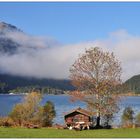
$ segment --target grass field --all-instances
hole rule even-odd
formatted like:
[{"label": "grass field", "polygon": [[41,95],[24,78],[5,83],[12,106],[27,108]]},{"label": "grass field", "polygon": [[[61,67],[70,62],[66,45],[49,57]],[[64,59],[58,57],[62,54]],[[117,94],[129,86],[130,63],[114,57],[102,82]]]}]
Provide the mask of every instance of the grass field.
[{"label": "grass field", "polygon": [[36,129],[17,128],[0,128],[0,138],[140,138],[140,128],[134,129],[121,129],[101,130],[85,130],[81,131],[69,130],[60,130],[48,128]]}]

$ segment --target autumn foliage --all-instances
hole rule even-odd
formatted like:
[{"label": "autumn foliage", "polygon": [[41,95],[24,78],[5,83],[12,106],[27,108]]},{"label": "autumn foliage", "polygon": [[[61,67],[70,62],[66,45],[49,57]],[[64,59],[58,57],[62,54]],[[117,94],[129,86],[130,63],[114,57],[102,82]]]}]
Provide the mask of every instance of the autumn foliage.
[{"label": "autumn foliage", "polygon": [[70,96],[71,94],[73,100],[81,100],[87,103],[87,108],[93,112],[93,114],[97,113],[97,125],[100,125],[100,117],[109,114],[113,115],[112,114],[117,111],[118,108],[116,103],[118,99],[117,94],[117,86],[121,84],[121,68],[120,63],[115,57],[113,53],[105,52],[101,49],[97,47],[93,48],[91,48],[85,51],[85,53],[80,55],[78,59],[75,62],[70,69],[70,78],[72,82],[72,83],[77,89],[77,90],[70,93]]},{"label": "autumn foliage", "polygon": [[4,117],[0,117],[0,126],[11,127],[23,127],[32,128],[45,127],[52,126],[54,117],[55,117],[55,110],[53,102],[47,101],[45,105],[43,106],[40,105],[40,102],[42,98],[41,94],[37,92],[32,92],[27,95],[26,95],[21,103],[16,104],[13,108],[13,109],[9,115],[10,116]]}]

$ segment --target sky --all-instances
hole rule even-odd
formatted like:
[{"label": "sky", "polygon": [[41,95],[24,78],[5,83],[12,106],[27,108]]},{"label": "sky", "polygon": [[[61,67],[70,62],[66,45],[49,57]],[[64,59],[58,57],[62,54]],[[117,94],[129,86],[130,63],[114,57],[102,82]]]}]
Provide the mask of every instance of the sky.
[{"label": "sky", "polygon": [[100,38],[106,38],[110,32],[113,32],[120,29],[126,29],[130,33],[135,35],[139,35],[140,31],[139,24],[140,26],[140,17],[139,19],[140,11],[140,2],[133,2],[135,3],[129,2],[72,2],[36,2],[38,3],[32,2],[0,2],[0,20],[13,24],[20,28],[24,31],[30,34],[35,35],[40,35],[49,36],[58,40],[64,43],[76,43],[86,41],[94,40]]},{"label": "sky", "polygon": [[[34,52],[33,58],[30,54],[31,50],[27,49],[27,47],[25,53],[20,53],[10,57],[6,56],[1,56],[0,67],[8,73],[16,74],[21,75],[30,75],[40,77],[49,77],[61,79],[64,78],[68,78],[70,66],[73,64],[79,53],[83,53],[86,47],[87,48],[98,46],[106,50],[113,51],[122,63],[123,71],[122,79],[125,80],[136,74],[140,74],[140,29],[140,2],[0,2],[0,20],[11,24],[16,26],[26,33],[28,35],[22,34],[19,35],[16,33],[13,35],[6,34],[10,37],[18,42],[22,42],[23,46],[28,46],[36,44],[44,47],[46,42],[48,43],[50,48],[42,51]],[[15,68],[17,64],[20,65],[21,69],[18,67],[17,69]],[[26,68],[22,67],[26,65]]]}]

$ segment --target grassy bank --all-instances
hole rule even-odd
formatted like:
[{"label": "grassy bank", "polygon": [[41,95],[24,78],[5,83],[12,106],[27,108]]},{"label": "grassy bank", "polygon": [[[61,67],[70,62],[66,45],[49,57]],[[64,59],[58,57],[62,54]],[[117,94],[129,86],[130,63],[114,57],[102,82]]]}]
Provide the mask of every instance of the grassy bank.
[{"label": "grassy bank", "polygon": [[140,128],[134,129],[121,129],[103,130],[86,130],[82,131],[68,130],[60,130],[47,128],[39,129],[35,129],[17,128],[0,128],[0,138],[140,138]]}]

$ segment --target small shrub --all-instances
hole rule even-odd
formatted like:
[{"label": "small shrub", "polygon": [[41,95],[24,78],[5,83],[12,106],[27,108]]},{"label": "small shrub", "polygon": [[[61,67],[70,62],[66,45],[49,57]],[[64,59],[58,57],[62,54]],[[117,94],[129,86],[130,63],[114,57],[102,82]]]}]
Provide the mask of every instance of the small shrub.
[{"label": "small shrub", "polygon": [[135,123],[136,127],[140,127],[140,114],[139,112],[136,116]]},{"label": "small shrub", "polygon": [[55,110],[54,105],[51,101],[47,101],[49,102],[46,102],[45,106],[43,106],[43,117],[42,124],[44,127],[48,126],[52,126],[53,120],[56,114]]},{"label": "small shrub", "polygon": [[110,129],[111,128],[111,124],[113,120],[113,114],[105,114],[103,117],[103,124],[104,128]]},{"label": "small shrub", "polygon": [[[26,127],[26,124],[29,123],[34,125],[35,122],[36,124],[36,118],[37,120],[36,115],[37,117],[40,111],[40,107],[41,95],[40,93],[32,92],[30,93],[26,96],[25,97],[23,102],[15,105],[12,111],[9,116],[10,117],[13,119],[16,124],[22,127]],[[41,118],[37,119],[40,120],[40,119]]]},{"label": "small shrub", "polygon": [[[43,126],[44,127],[52,126],[53,120],[55,116],[55,111],[54,104],[51,102],[50,101],[46,102],[45,106],[40,106],[41,96],[41,94],[34,92],[31,93],[25,96],[25,98],[23,102],[15,105],[9,116],[14,123],[15,123],[14,125],[22,127],[33,128],[38,128]],[[9,126],[13,124],[9,122],[10,120],[8,122],[6,121],[2,121],[2,125],[6,125]]]},{"label": "small shrub", "polygon": [[132,108],[130,107],[126,107],[123,112],[122,117],[122,123],[123,127],[132,128],[133,126],[134,116],[134,112]]},{"label": "small shrub", "polygon": [[0,120],[0,126],[8,127],[15,126],[15,124],[13,120],[9,117],[1,117]]}]

